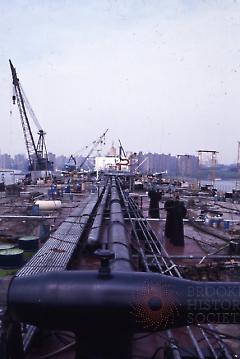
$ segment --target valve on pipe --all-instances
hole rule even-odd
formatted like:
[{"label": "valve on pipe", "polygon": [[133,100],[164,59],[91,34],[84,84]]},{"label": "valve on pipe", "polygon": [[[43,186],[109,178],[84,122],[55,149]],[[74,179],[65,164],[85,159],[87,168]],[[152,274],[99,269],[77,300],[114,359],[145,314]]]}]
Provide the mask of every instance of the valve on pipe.
[{"label": "valve on pipe", "polygon": [[8,311],[13,319],[19,321],[45,328],[67,330],[78,332],[87,330],[92,331],[99,331],[99,328],[111,328],[116,325],[120,331],[127,330],[133,332],[159,331],[198,323],[214,323],[235,324],[240,323],[240,288],[239,283],[213,282],[196,282],[153,273],[121,272],[113,272],[107,276],[101,276],[95,271],[67,271],[65,272],[46,273],[27,277],[15,277],[6,289],[5,293],[1,292],[3,302],[7,299]]}]

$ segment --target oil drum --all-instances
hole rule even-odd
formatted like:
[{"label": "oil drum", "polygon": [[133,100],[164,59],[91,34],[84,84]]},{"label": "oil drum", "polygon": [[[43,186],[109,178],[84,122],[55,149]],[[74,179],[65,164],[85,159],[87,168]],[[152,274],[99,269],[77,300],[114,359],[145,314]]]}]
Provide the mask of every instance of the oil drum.
[{"label": "oil drum", "polygon": [[39,238],[40,237],[31,235],[32,236],[24,236],[19,238],[18,241],[18,247],[24,251],[24,260],[27,261],[38,251],[39,247]]},{"label": "oil drum", "polygon": [[14,275],[22,266],[24,261],[23,256],[24,251],[22,249],[16,248],[7,248],[9,249],[4,249],[0,250],[0,277],[6,276],[9,275]]}]

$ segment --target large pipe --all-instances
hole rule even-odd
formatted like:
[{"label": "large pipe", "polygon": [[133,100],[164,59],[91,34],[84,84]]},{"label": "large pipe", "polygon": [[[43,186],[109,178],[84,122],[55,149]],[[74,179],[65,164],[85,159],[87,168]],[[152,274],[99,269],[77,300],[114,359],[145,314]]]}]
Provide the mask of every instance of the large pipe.
[{"label": "large pipe", "polygon": [[87,246],[90,250],[90,248],[98,246],[102,227],[104,211],[106,206],[107,199],[109,191],[109,184],[105,189],[105,191],[102,197],[101,201],[97,210],[96,216],[92,225],[92,227],[87,239]]},{"label": "large pipe", "polygon": [[119,195],[116,185],[115,178],[112,178],[111,196],[110,211],[109,240],[111,248],[115,255],[114,261],[111,268],[115,271],[131,271],[133,270],[130,258],[129,250],[129,246],[128,239],[123,216],[121,203]]},{"label": "large pipe", "polygon": [[39,216],[31,215],[27,216],[21,215],[0,215],[0,219],[17,220],[35,220],[52,219],[56,219],[59,217],[55,216]]},{"label": "large pipe", "polygon": [[[144,332],[148,331],[165,330],[169,328],[178,327],[199,323],[214,323],[235,324],[240,323],[240,288],[239,283],[229,282],[198,282],[176,278],[159,274],[130,272],[132,273],[116,272],[102,279],[96,271],[68,271],[63,272],[46,273],[27,277],[15,277],[9,285],[9,289],[1,293],[7,299],[8,309],[13,319],[40,327],[53,329],[68,330],[76,332],[87,331],[97,332],[101,328],[110,328],[117,327],[119,331]],[[5,302],[5,298],[0,298],[0,302]]]}]

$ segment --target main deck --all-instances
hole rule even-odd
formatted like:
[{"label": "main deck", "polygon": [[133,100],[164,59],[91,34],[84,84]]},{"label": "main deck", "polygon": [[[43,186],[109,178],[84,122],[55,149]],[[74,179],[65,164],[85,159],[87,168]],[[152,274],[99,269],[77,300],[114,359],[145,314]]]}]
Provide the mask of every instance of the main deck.
[{"label": "main deck", "polygon": [[[16,278],[26,278],[33,277],[40,281],[43,273],[58,273],[60,279],[63,273],[79,273],[79,284],[74,284],[80,292],[85,290],[82,281],[86,272],[97,276],[105,275],[106,279],[98,279],[91,289],[104,286],[108,277],[126,275],[130,282],[133,274],[142,273],[154,278],[153,284],[147,284],[143,280],[143,289],[136,291],[137,298],[130,305],[135,322],[140,323],[141,331],[136,324],[136,330],[129,330],[132,321],[127,316],[125,328],[121,317],[121,298],[116,299],[116,308],[112,302],[114,310],[108,317],[108,309],[105,321],[100,320],[94,309],[89,314],[89,323],[93,323],[93,327],[89,328],[87,323],[84,331],[84,323],[79,320],[79,329],[70,330],[71,323],[64,328],[64,320],[68,321],[68,313],[64,311],[68,304],[68,299],[62,309],[62,323],[59,317],[57,326],[32,325],[31,320],[22,321],[20,327],[9,332],[8,342],[15,342],[15,347],[9,349],[4,359],[24,357],[28,359],[53,357],[60,358],[208,358],[236,358],[240,352],[239,339],[235,333],[240,329],[237,323],[215,324],[203,320],[188,326],[182,326],[175,317],[171,318],[172,323],[167,323],[157,326],[162,314],[161,308],[148,308],[145,304],[149,299],[159,297],[165,306],[171,310],[171,304],[178,305],[174,298],[177,294],[172,282],[155,287],[154,281],[176,278],[184,285],[184,279],[207,283],[212,282],[225,282],[227,289],[232,281],[239,282],[239,263],[240,257],[237,251],[229,251],[229,243],[216,231],[210,233],[193,224],[194,221],[186,219],[184,223],[185,245],[180,247],[174,246],[164,235],[166,215],[164,208],[164,197],[160,205],[160,219],[152,219],[148,217],[149,198],[141,193],[128,194],[125,190],[126,186],[118,177],[108,177],[102,182],[97,193],[74,195],[63,200],[61,213],[48,213],[49,219],[41,213],[31,220],[31,226],[24,224],[29,223],[25,218],[19,230],[28,230],[30,235],[39,231],[39,223],[48,222],[52,226],[48,240],[42,241],[40,250],[16,273]],[[238,208],[229,203],[217,203],[231,213],[229,220],[238,221]],[[2,218],[2,228],[14,231],[14,218]],[[19,219],[27,213],[19,213],[17,208],[26,210],[28,206],[19,199],[19,206],[14,207]],[[8,207],[6,198],[1,200],[5,205],[5,216]],[[2,331],[2,349],[6,343]],[[101,297],[99,307],[107,298]],[[114,289],[107,288],[107,296]],[[75,296],[70,291],[65,297]],[[23,339],[15,341],[17,336]],[[26,313],[20,313],[24,316],[29,317]],[[14,297],[15,304],[19,299]]]}]

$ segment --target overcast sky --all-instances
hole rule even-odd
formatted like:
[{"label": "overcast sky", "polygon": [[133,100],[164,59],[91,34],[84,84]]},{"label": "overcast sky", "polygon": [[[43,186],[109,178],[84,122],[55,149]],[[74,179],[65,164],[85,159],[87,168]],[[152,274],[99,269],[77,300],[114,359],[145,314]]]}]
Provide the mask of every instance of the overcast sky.
[{"label": "overcast sky", "polygon": [[[12,60],[29,101],[43,128],[47,133],[46,139],[48,150],[57,154],[71,155],[93,141],[108,128],[107,142],[110,146],[113,140],[117,146],[119,137],[126,151],[136,151],[178,154],[195,154],[198,149],[219,151],[218,159],[222,163],[237,162],[237,144],[240,139],[240,1],[230,0],[62,0],[0,0],[0,151],[13,154],[26,152],[18,110],[11,102],[12,88],[8,58]],[[32,124],[34,136],[38,130]]]}]

